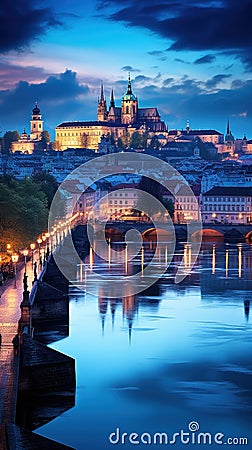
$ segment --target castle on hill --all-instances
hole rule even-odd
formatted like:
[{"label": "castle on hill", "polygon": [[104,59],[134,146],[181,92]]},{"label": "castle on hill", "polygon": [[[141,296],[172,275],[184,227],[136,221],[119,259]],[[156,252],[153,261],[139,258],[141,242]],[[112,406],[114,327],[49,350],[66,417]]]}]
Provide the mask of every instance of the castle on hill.
[{"label": "castle on hill", "polygon": [[90,148],[96,151],[98,150],[98,146],[102,136],[113,136],[116,143],[119,138],[130,140],[133,133],[138,132],[142,134],[147,132],[150,138],[156,135],[167,139],[168,131],[166,124],[162,120],[156,107],[146,108],[139,108],[137,95],[133,94],[131,80],[129,74],[127,92],[123,95],[120,108],[115,105],[114,94],[112,89],[109,107],[108,108],[102,83],[101,88],[100,97],[98,98],[97,117],[97,121],[73,122],[64,122],[56,127],[56,149],[63,150],[70,147],[77,148]]},{"label": "castle on hill", "polygon": [[11,149],[12,153],[19,152],[27,154],[32,154],[36,148],[38,148],[43,135],[43,124],[42,115],[39,107],[37,101],[32,111],[30,123],[30,134],[26,133],[25,128],[19,139],[20,140],[12,142]]}]

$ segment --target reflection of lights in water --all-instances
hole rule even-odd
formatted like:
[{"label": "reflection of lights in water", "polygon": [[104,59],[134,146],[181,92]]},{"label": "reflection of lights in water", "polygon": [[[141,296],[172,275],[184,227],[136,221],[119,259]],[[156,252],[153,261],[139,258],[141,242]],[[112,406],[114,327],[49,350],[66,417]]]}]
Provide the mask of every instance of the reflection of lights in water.
[{"label": "reflection of lights in water", "polygon": [[242,275],[242,248],[240,244],[238,247],[238,273],[239,279]]},{"label": "reflection of lights in water", "polygon": [[192,257],[191,245],[189,245],[185,244],[184,247],[184,265],[186,268],[190,268],[191,266],[191,255]]},{"label": "reflection of lights in water", "polygon": [[228,250],[227,248],[225,257],[226,265],[226,277],[228,277],[228,271],[229,259],[229,255]]},{"label": "reflection of lights in water", "polygon": [[127,275],[128,271],[128,247],[126,243],[125,252],[125,272]]},{"label": "reflection of lights in water", "polygon": [[144,248],[142,245],[141,254],[141,273],[143,277],[144,265]]},{"label": "reflection of lights in water", "polygon": [[216,264],[216,250],[215,245],[213,245],[212,258],[212,274],[215,274]]},{"label": "reflection of lights in water", "polygon": [[165,263],[167,266],[168,260],[168,248],[166,245],[165,250]]},{"label": "reflection of lights in water", "polygon": [[184,256],[183,254],[184,258],[184,265],[186,268],[188,263],[187,260],[187,247],[188,246],[184,245]]},{"label": "reflection of lights in water", "polygon": [[111,241],[109,237],[108,246],[108,266],[110,270],[111,260]]},{"label": "reflection of lights in water", "polygon": [[189,245],[188,250],[188,262],[190,269],[191,267],[192,261],[191,260],[192,252],[191,245]]},{"label": "reflection of lights in water", "polygon": [[90,262],[89,266],[90,264],[90,269],[94,268],[93,267],[93,262],[94,264],[93,257],[93,250],[91,246],[90,245],[90,248],[89,257]]}]

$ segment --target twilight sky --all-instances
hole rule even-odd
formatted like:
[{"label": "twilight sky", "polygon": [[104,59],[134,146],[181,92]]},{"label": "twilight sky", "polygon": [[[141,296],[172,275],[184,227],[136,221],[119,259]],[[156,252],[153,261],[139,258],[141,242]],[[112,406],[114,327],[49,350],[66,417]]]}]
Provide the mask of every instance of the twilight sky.
[{"label": "twilight sky", "polygon": [[185,128],[188,118],[192,128],[214,128],[225,133],[227,119],[229,117],[233,134],[240,138],[246,133],[248,138],[252,138],[252,0],[92,0],[36,0],[6,0],[0,4],[0,130],[28,130],[31,111],[36,100],[41,108],[45,125],[54,139],[54,127],[65,120],[96,120],[97,97],[102,79],[105,86],[105,92],[108,100],[112,86],[114,90],[116,102],[119,107],[127,83],[128,71],[131,73],[134,94],[138,95],[140,107],[157,106],[162,117],[167,123],[169,128]]}]

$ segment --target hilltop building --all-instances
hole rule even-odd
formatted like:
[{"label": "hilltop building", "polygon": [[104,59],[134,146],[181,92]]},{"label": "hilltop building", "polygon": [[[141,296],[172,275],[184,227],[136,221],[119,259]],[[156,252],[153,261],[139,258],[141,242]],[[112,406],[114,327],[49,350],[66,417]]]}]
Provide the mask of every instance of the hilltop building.
[{"label": "hilltop building", "polygon": [[11,149],[12,153],[19,152],[25,153],[32,154],[37,147],[38,147],[42,137],[43,129],[43,124],[42,115],[38,106],[37,101],[32,111],[30,123],[30,135],[26,133],[25,128],[19,140],[12,143]]},{"label": "hilltop building", "polygon": [[169,136],[166,124],[162,121],[160,116],[156,107],[148,108],[139,108],[137,95],[133,94],[131,80],[129,75],[127,92],[122,96],[121,107],[115,106],[114,93],[112,89],[110,103],[108,109],[102,83],[100,97],[98,98],[97,117],[97,121],[64,122],[56,127],[56,150],[63,150],[70,147],[79,148],[87,147],[97,151],[102,136],[111,136],[116,143],[119,138],[130,141],[131,136],[135,132],[143,133],[148,132],[149,137],[156,135],[165,137]]},{"label": "hilltop building", "polygon": [[224,143],[224,135],[216,130],[212,129],[191,129],[190,126],[189,121],[187,121],[186,128],[185,130],[181,130],[173,129],[169,131],[168,136],[168,141],[187,142],[194,140],[198,138],[205,143],[211,143],[218,146]]}]

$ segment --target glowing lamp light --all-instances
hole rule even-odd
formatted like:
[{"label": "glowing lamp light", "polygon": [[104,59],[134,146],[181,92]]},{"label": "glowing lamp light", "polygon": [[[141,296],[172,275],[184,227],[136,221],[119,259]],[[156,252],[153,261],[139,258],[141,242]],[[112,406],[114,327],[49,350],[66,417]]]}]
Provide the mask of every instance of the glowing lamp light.
[{"label": "glowing lamp light", "polygon": [[213,213],[212,216],[212,218],[216,218],[217,214],[215,213]]},{"label": "glowing lamp light", "polygon": [[23,254],[25,257],[28,256],[28,249],[24,249],[26,250],[23,250]]},{"label": "glowing lamp light", "polygon": [[35,248],[35,243],[31,243],[30,246],[31,250],[34,250]]},{"label": "glowing lamp light", "polygon": [[39,245],[42,243],[42,239],[40,238],[39,239],[38,237],[37,242]]},{"label": "glowing lamp light", "polygon": [[7,244],[6,248],[8,249],[6,250],[10,250],[11,248],[11,244]]},{"label": "glowing lamp light", "polygon": [[12,262],[15,263],[17,263],[19,258],[19,255],[16,253],[14,253],[11,258],[12,258]]},{"label": "glowing lamp light", "polygon": [[50,237],[50,233],[48,232],[46,232],[45,235],[46,238],[49,238]]},{"label": "glowing lamp light", "polygon": [[46,239],[46,235],[42,235],[42,241],[44,242]]}]

